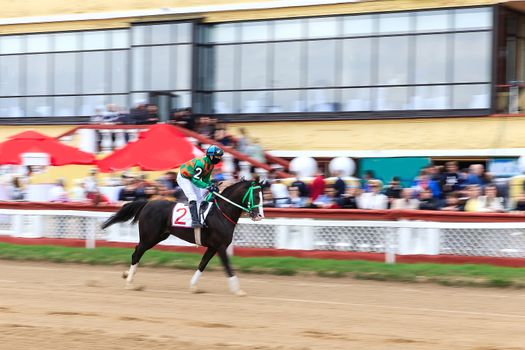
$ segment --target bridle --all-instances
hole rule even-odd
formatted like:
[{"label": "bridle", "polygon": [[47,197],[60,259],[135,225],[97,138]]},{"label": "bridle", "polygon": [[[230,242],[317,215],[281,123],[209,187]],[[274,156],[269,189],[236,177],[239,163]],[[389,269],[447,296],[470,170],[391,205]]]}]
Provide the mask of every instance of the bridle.
[{"label": "bridle", "polygon": [[[236,203],[217,192],[210,192],[208,196],[215,196],[225,201],[246,212],[247,212],[250,217],[253,221],[260,221],[264,217],[263,210],[263,206],[262,191],[259,192],[259,204],[255,204],[254,197],[254,190],[262,188],[258,185],[252,182],[243,197],[240,204]],[[219,205],[215,199],[215,204],[224,216],[231,222],[237,224],[223,212]],[[259,208],[259,215],[253,211],[257,208]]]}]

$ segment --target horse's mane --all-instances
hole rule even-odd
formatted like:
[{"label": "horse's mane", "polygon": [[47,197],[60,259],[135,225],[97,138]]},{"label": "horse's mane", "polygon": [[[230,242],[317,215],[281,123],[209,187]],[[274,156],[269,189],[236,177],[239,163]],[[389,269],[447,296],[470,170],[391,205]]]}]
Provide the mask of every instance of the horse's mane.
[{"label": "horse's mane", "polygon": [[254,181],[249,180],[243,179],[225,188],[221,193],[223,196],[227,196],[230,195],[235,192],[238,188],[242,188],[247,185],[251,184]]}]

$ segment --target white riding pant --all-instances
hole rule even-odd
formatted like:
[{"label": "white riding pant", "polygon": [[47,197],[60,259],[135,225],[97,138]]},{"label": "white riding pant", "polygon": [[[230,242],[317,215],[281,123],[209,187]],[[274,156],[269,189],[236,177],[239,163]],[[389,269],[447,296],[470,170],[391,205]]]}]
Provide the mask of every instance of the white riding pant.
[{"label": "white riding pant", "polygon": [[202,189],[196,186],[188,179],[184,177],[179,173],[177,177],[177,182],[180,187],[188,199],[188,202],[193,201],[197,201],[197,208],[200,208],[200,204],[208,193],[207,189]]}]

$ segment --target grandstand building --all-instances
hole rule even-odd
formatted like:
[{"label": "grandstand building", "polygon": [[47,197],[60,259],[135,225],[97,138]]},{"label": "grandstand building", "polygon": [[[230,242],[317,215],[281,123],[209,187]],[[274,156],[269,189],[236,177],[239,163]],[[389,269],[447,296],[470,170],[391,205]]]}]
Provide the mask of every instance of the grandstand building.
[{"label": "grandstand building", "polygon": [[450,1],[426,0],[330,1],[302,0],[128,1],[29,0],[22,2],[4,2],[0,22],[0,121],[4,124],[52,124],[57,126],[86,122],[99,106],[111,103],[129,108],[140,99],[159,105],[162,119],[167,119],[171,109],[191,107],[196,114],[215,115],[230,122],[233,128],[244,125],[277,155],[288,157],[306,154],[324,158],[340,155],[371,159],[390,157],[449,159],[480,159],[513,167],[516,158],[524,153],[525,118],[521,113],[525,106],[521,91],[525,76],[525,1],[472,0]]}]

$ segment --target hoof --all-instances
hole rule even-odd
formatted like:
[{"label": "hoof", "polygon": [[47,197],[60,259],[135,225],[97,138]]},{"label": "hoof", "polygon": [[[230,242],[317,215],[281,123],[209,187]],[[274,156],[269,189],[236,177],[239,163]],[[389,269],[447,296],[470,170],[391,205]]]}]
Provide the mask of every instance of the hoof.
[{"label": "hoof", "polygon": [[238,290],[235,294],[237,296],[242,297],[247,295],[247,293],[246,292],[242,290]]},{"label": "hoof", "polygon": [[124,279],[126,279],[128,276],[128,271],[125,271],[123,272],[121,277]]},{"label": "hoof", "polygon": [[199,293],[199,291],[196,285],[191,285],[189,289],[190,293],[197,294],[195,293]]}]

